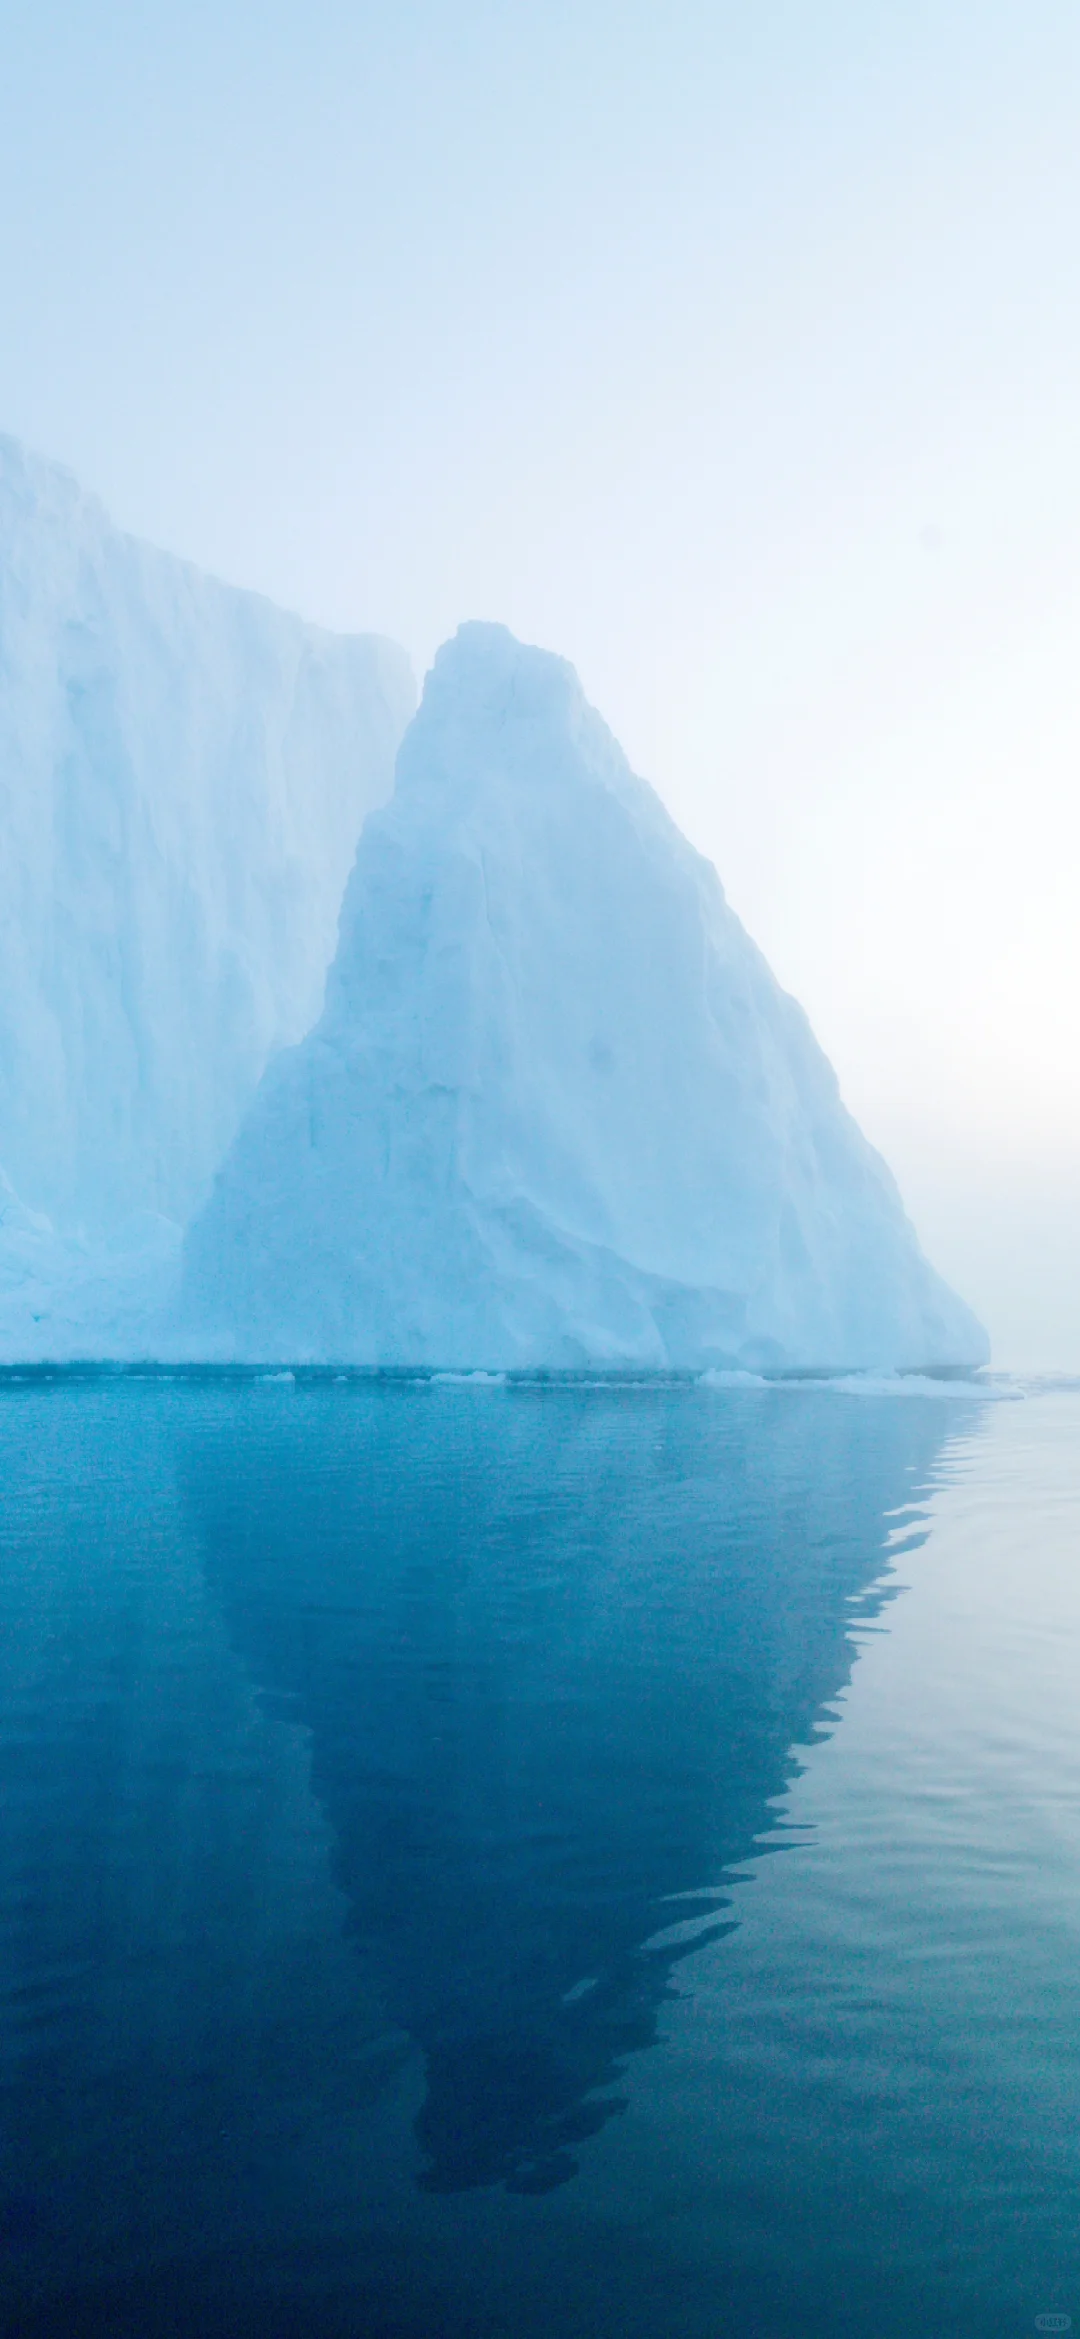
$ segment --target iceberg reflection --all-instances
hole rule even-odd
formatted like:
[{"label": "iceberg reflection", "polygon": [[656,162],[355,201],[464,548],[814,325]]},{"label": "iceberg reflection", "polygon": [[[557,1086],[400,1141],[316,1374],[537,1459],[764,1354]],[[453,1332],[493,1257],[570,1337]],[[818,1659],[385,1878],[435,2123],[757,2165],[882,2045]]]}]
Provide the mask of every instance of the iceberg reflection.
[{"label": "iceberg reflection", "polygon": [[952,1428],[972,1410],[946,1400],[851,1405],[829,1393],[670,1388],[472,1388],[449,1383],[250,1392],[182,1440],[185,1494],[234,1643],[268,1701],[310,1730],[313,1787],[333,1828],[335,1871],[369,1970],[379,1973],[387,2025],[410,2034],[426,2055],[427,2094],[416,2123],[428,2190],[505,2183],[516,2191],[546,2191],[575,2174],[574,2148],[624,2106],[618,2089],[627,2056],[652,2044],[676,1963],[725,1924],[723,1878],[776,1823],[775,1804],[851,1670],[851,1623],[887,1598],[895,1516],[927,1487]]}]

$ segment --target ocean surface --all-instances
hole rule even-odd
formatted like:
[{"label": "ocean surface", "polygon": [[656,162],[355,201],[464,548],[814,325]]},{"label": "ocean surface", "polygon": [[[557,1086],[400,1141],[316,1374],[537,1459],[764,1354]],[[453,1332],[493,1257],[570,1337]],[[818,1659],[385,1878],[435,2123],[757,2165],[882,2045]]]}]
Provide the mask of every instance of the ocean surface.
[{"label": "ocean surface", "polygon": [[0,1380],[0,2331],[12,2339],[802,2339],[994,2339],[1080,2323],[1080,1390],[857,1392],[850,1387],[596,1386],[357,1380],[13,1379]]}]

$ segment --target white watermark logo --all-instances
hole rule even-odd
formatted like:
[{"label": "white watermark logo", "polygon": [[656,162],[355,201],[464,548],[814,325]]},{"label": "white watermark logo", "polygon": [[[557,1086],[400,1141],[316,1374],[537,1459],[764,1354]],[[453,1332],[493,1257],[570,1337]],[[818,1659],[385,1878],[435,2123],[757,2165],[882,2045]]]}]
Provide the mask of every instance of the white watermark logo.
[{"label": "white watermark logo", "polygon": [[1072,2318],[1068,2313],[1047,2312],[1036,2315],[1034,2328],[1041,2333],[1065,2333],[1072,2329]]}]

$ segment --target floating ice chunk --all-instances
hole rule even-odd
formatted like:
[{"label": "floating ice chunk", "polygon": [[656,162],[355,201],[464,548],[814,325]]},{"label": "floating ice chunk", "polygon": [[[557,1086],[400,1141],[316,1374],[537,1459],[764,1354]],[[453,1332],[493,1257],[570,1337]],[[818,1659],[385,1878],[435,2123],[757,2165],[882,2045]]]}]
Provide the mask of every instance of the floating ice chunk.
[{"label": "floating ice chunk", "polygon": [[1016,1383],[941,1375],[937,1376],[914,1373],[877,1373],[868,1372],[834,1376],[821,1380],[803,1380],[781,1384],[790,1388],[824,1388],[838,1394],[879,1398],[898,1398],[973,1399],[990,1402],[1023,1398],[1024,1392]]},{"label": "floating ice chunk", "polygon": [[507,1378],[506,1373],[480,1369],[464,1371],[454,1371],[448,1370],[436,1371],[429,1376],[429,1385],[446,1384],[462,1386],[484,1386],[491,1387],[504,1386]]}]

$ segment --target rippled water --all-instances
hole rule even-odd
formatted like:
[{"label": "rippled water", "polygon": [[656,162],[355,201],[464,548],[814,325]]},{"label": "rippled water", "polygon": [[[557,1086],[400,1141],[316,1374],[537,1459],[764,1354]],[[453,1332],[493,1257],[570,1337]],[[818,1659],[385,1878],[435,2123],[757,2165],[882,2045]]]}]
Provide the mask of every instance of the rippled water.
[{"label": "rippled water", "polygon": [[228,2339],[562,2339],[812,2339],[1011,2334],[1080,2310],[1080,1394],[1043,1388],[1012,1404],[947,1393],[867,1397],[833,1389],[68,1381],[0,1387],[0,2270],[6,2334]]}]

